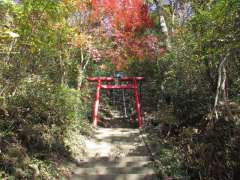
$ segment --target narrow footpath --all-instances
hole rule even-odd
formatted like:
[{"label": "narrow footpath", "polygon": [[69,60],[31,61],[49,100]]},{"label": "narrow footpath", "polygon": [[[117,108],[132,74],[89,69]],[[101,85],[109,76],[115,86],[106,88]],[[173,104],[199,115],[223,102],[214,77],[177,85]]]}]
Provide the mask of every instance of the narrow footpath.
[{"label": "narrow footpath", "polygon": [[152,162],[150,161],[150,157],[146,147],[140,136],[139,129],[129,128],[107,128],[97,127],[94,140],[89,140],[86,144],[86,149],[88,153],[88,157],[84,160],[79,163],[73,169],[72,175],[70,179],[75,180],[156,180],[158,179],[152,167]]}]

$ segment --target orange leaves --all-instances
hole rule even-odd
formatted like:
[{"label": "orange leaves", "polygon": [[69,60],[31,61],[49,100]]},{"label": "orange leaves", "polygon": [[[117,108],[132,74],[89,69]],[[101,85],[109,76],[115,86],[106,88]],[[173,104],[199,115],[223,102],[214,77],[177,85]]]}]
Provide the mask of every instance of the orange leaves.
[{"label": "orange leaves", "polygon": [[91,3],[91,0],[75,0],[75,6],[76,6],[78,10],[82,11],[83,9],[83,11],[87,10]]},{"label": "orange leaves", "polygon": [[84,33],[80,33],[76,35],[75,35],[72,40],[72,45],[77,46],[75,47],[83,48],[89,45],[90,43],[91,45],[91,36],[88,35]]},{"label": "orange leaves", "polygon": [[91,5],[91,0],[63,0],[61,1],[63,5],[64,7],[65,5],[65,7],[74,11],[84,11],[88,10]]}]

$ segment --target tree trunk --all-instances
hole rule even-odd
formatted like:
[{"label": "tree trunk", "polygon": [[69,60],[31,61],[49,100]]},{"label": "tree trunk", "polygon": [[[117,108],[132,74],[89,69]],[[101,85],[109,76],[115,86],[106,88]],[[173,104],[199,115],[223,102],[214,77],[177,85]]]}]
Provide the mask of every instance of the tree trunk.
[{"label": "tree trunk", "polygon": [[83,77],[83,65],[84,61],[83,50],[84,49],[80,48],[80,64],[78,66],[78,70],[77,85],[77,90],[81,90],[80,89],[82,85]]},{"label": "tree trunk", "polygon": [[78,66],[78,72],[77,85],[77,89],[80,90],[82,85],[82,83],[84,79],[84,72],[88,64],[90,59],[88,57],[84,58],[83,50],[82,48],[80,49],[81,53],[80,51],[81,56],[80,63]]},{"label": "tree trunk", "polygon": [[77,90],[80,90],[82,85],[83,77],[83,71],[81,65],[78,65],[78,71],[77,84]]},{"label": "tree trunk", "polygon": [[155,0],[155,3],[158,8],[159,17],[160,19],[160,23],[161,29],[164,34],[166,37],[165,41],[167,49],[170,50],[171,48],[171,44],[170,39],[169,32],[166,22],[165,18],[163,14],[163,10],[162,5],[163,7],[161,0]]},{"label": "tree trunk", "polygon": [[172,19],[171,17],[172,25],[171,32],[173,33],[174,32],[175,20],[175,14],[177,5],[177,1],[172,1],[171,5],[172,11]]},{"label": "tree trunk", "polygon": [[60,73],[61,78],[60,76],[60,81],[61,85],[65,85],[66,83],[66,74],[67,74],[65,69],[65,65],[63,60],[61,52],[60,53],[59,58],[60,62],[61,74]]},{"label": "tree trunk", "polygon": [[226,87],[227,75],[226,66],[227,60],[230,54],[228,52],[223,59],[222,59],[218,69],[218,79],[217,90],[215,98],[214,107],[213,111],[215,114],[216,119],[218,119],[218,107],[220,100],[221,97],[223,101],[223,104],[225,107],[229,117],[233,119],[234,119],[234,117],[229,106],[229,102],[228,100]]}]

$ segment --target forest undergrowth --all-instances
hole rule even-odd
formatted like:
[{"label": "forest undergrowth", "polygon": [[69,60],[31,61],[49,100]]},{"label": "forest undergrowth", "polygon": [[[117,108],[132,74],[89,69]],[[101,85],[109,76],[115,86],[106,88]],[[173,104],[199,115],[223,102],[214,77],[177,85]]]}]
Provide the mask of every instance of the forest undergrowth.
[{"label": "forest undergrowth", "polygon": [[74,157],[83,156],[85,150],[79,147],[82,143],[83,136],[90,136],[92,131],[87,115],[89,98],[87,94],[81,94],[76,90],[62,86],[57,87],[45,80],[38,79],[37,77],[33,77],[28,79],[19,86],[14,95],[4,99],[4,106],[1,107],[1,122],[0,126],[1,130],[1,140],[0,144],[1,150],[0,158],[1,176],[4,179],[30,179],[35,178],[46,179],[59,178],[62,176],[68,176],[68,171],[64,164],[66,161],[74,162]]}]

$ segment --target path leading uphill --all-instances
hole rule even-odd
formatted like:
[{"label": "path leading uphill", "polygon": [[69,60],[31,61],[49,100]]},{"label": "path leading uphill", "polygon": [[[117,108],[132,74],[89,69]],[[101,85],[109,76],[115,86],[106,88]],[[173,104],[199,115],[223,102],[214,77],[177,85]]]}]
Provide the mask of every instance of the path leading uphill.
[{"label": "path leading uphill", "polygon": [[73,168],[73,173],[70,179],[77,180],[158,180],[152,167],[152,163],[150,160],[149,154],[142,140],[138,129],[128,128],[100,128],[100,127],[96,129],[95,141],[89,140],[86,144],[86,149],[88,153],[88,158],[77,165]]}]

